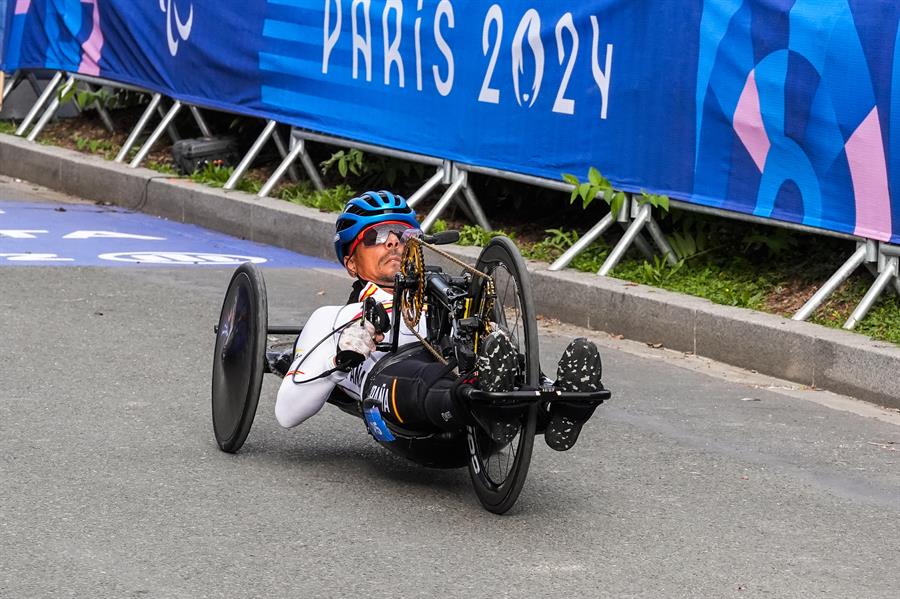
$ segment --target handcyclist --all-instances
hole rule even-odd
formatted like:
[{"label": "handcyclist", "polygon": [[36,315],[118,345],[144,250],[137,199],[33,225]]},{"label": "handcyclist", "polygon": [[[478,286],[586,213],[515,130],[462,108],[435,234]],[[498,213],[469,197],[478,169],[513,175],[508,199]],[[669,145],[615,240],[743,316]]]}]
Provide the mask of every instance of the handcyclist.
[{"label": "handcyclist", "polygon": [[[365,299],[372,297],[391,313],[394,277],[400,270],[406,235],[417,233],[419,223],[404,198],[387,191],[369,191],[349,201],[336,221],[335,246],[337,257],[354,281],[347,305],[319,307],[309,318],[287,359],[270,362],[272,369],[285,375],[277,395],[275,410],[277,421],[286,428],[294,427],[320,411],[337,385],[345,393],[377,409],[377,416],[410,430],[454,431],[463,428],[468,420],[466,410],[454,388],[463,383],[448,367],[434,360],[403,321],[400,325],[398,347],[406,348],[394,355],[375,350],[384,337],[366,320],[341,327],[362,314]],[[517,353],[509,336],[498,327],[482,341],[476,358],[477,386],[486,391],[511,391],[518,366]],[[571,341],[559,362],[556,388],[567,391],[594,391],[602,389],[600,356],[596,346],[582,337]],[[545,440],[550,447],[561,452],[570,449],[597,405],[553,402],[546,417]],[[501,409],[491,417],[491,437],[498,443],[509,442],[516,432]],[[348,373],[336,369],[338,353],[349,349],[366,358]],[[424,319],[417,332],[424,337]]]}]

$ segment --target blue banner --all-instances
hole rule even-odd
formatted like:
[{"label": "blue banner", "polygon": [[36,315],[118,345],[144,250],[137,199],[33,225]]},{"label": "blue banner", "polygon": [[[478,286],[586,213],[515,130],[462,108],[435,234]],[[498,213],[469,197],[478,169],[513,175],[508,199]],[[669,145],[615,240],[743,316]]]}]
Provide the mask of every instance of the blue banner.
[{"label": "blue banner", "polygon": [[0,64],[3,63],[5,44],[6,23],[8,15],[7,6],[7,0],[0,0]]},{"label": "blue banner", "polygon": [[684,201],[900,243],[900,5],[890,0],[596,0],[541,2],[519,0],[254,0],[230,4],[209,0],[10,0],[5,68],[49,68],[77,71],[150,88],[189,102],[275,119],[312,130],[419,153],[558,180],[563,171],[583,176],[594,165],[620,189],[666,194]]}]

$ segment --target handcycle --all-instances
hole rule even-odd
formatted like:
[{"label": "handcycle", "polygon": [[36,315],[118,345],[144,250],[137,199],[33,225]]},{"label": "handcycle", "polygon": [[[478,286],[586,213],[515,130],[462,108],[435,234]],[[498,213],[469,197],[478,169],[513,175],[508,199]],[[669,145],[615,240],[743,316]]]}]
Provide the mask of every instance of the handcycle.
[{"label": "handcycle", "polygon": [[[387,354],[382,359],[401,359],[423,349],[463,378],[473,374],[480,339],[495,327],[503,327],[517,349],[519,366],[512,391],[488,392],[471,385],[459,385],[458,392],[469,413],[469,423],[459,432],[416,431],[379,419],[376,424],[368,416],[365,400],[351,397],[337,386],[327,402],[365,421],[369,432],[381,445],[421,465],[438,468],[467,467],[476,494],[484,509],[502,515],[514,505],[527,477],[535,436],[546,428],[547,404],[556,401],[602,403],[612,395],[606,389],[586,393],[559,391],[541,376],[539,346],[531,284],[523,259],[513,241],[503,236],[494,237],[482,250],[473,268],[436,247],[457,241],[459,233],[447,232],[432,236],[420,235],[407,239],[399,273],[395,277],[394,298],[391,315],[374,302],[365,305],[361,318],[369,318],[380,332],[393,332],[377,349]],[[248,436],[256,412],[264,373],[273,372],[267,356],[267,335],[299,335],[302,326],[269,326],[266,286],[261,271],[250,262],[237,267],[228,286],[217,326],[212,379],[212,416],[214,432],[220,450],[237,453]],[[491,419],[499,415],[518,430],[509,442],[496,443],[489,434]],[[401,319],[414,332],[424,317],[426,332],[418,342],[397,347]],[[463,268],[458,276],[424,262],[424,249],[428,249]],[[337,356],[338,367],[348,370],[357,363],[354,356]]]}]

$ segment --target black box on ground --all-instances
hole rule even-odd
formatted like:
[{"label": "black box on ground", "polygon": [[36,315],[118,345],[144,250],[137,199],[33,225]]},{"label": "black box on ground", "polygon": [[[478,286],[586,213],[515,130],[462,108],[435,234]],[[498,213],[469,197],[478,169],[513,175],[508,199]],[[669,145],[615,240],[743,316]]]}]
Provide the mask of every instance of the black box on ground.
[{"label": "black box on ground", "polygon": [[237,139],[233,137],[202,137],[198,138],[183,139],[176,142],[172,147],[173,161],[184,174],[190,174],[203,168],[210,163],[225,167],[235,165],[240,157]]}]

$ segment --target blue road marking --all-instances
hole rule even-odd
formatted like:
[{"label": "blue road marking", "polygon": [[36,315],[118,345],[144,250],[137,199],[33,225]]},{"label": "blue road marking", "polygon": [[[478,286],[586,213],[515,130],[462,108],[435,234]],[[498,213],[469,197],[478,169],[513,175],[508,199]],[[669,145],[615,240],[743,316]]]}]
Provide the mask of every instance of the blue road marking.
[{"label": "blue road marking", "polygon": [[197,226],[173,222],[120,208],[78,204],[2,201],[0,205],[0,266],[176,266],[231,267],[248,260],[263,267],[280,268],[340,268],[336,262],[310,257],[287,250],[210,231]]}]

